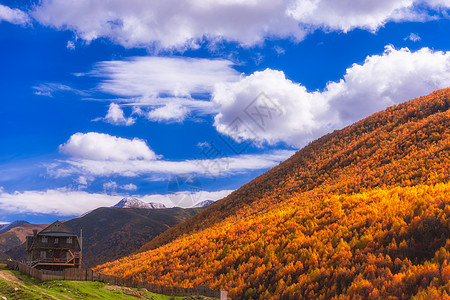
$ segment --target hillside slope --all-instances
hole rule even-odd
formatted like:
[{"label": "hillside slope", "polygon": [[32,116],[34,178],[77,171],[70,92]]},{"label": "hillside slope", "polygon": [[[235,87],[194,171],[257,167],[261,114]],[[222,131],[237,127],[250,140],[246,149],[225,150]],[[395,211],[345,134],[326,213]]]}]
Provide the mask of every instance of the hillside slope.
[{"label": "hillside slope", "polygon": [[43,229],[49,225],[45,224],[31,224],[27,222],[22,221],[19,225],[15,226],[11,226],[9,230],[0,234],[0,251],[5,252],[25,242],[27,235],[31,235],[35,229],[39,231]]},{"label": "hillside slope", "polygon": [[446,293],[450,270],[446,262],[450,260],[450,184],[450,89],[444,89],[385,110],[343,129],[329,134],[313,142],[286,161],[206,209],[188,221],[170,229],[143,247],[144,252],[99,267],[102,272],[127,277],[134,277],[159,283],[192,286],[203,284],[228,290],[233,298],[253,299],[357,297],[370,298],[406,298],[418,294],[429,297]]},{"label": "hillside slope", "polygon": [[410,185],[441,182],[448,178],[449,171],[444,167],[450,148],[448,141],[449,135],[449,121],[448,114],[450,89],[443,89],[425,97],[418,98],[387,109],[343,129],[326,135],[303,148],[289,159],[243,186],[222,200],[215,203],[182,225],[173,227],[143,247],[142,251],[153,249],[170,241],[181,235],[211,226],[229,216],[245,213],[252,214],[269,206],[285,200],[295,194],[320,188],[325,193],[352,193],[380,186]]}]

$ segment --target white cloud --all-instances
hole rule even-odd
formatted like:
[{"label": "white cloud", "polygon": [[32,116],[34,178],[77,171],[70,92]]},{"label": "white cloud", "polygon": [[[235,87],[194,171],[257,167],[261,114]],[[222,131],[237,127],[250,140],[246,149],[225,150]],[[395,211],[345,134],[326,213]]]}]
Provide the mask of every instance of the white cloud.
[{"label": "white cloud", "polygon": [[137,190],[137,186],[135,184],[129,183],[131,184],[122,185],[120,188],[124,190],[131,191],[135,191]]},{"label": "white cloud", "polygon": [[28,14],[18,9],[11,9],[10,7],[0,4],[0,22],[3,21],[9,22],[13,24],[21,25],[25,25],[29,23],[30,21]]},{"label": "white cloud", "polygon": [[66,85],[58,83],[42,83],[37,86],[33,87],[34,91],[34,94],[41,96],[54,97],[55,93],[60,92],[70,92],[75,93],[81,95],[86,95],[86,93],[72,88]]},{"label": "white cloud", "polygon": [[52,189],[44,191],[28,191],[9,193],[0,192],[0,211],[5,211],[13,213],[38,213],[53,214],[65,216],[72,215],[78,215],[94,209],[98,207],[107,207],[113,205],[122,198],[119,196],[113,196],[97,193],[88,193],[84,191],[75,191],[60,189]]},{"label": "white cloud", "polygon": [[418,34],[414,33],[411,33],[411,34],[404,38],[404,40],[409,40],[413,42],[417,42],[421,40],[421,38]]},{"label": "white cloud", "polygon": [[450,7],[450,0],[426,0],[428,1],[424,1],[430,5],[430,6],[438,8],[446,8]]},{"label": "white cloud", "polygon": [[[53,214],[61,216],[70,216],[79,215],[95,209],[99,207],[109,207],[115,204],[124,197],[120,195],[111,195],[100,193],[90,193],[83,191],[77,191],[61,189],[50,189],[45,191],[37,191],[33,190],[27,191],[10,193],[0,192],[0,211],[12,213],[26,213]],[[205,200],[218,200],[228,195],[232,190],[214,191],[213,192],[201,191],[192,194],[193,199],[199,199],[199,202]],[[176,205],[169,199],[173,196],[169,195],[156,194],[138,197],[145,202],[159,202],[164,204],[168,207],[172,207]],[[0,222],[0,224],[6,224],[6,222]]]},{"label": "white cloud", "polygon": [[131,117],[125,118],[124,113],[122,109],[119,105],[115,103],[111,103],[108,110],[107,115],[102,119],[106,122],[115,125],[124,125],[129,126],[134,124],[136,120]]},{"label": "white cloud", "polygon": [[216,82],[236,81],[239,77],[239,73],[233,69],[233,62],[222,59],[211,59],[180,57],[159,57],[147,56],[145,57],[134,57],[126,60],[114,61],[104,61],[97,64],[92,72],[86,75],[98,76],[102,78],[99,88],[102,92],[125,97],[135,97],[147,103],[161,104],[158,102],[155,103],[151,101],[158,98],[181,97],[190,98],[194,94],[210,93]]},{"label": "white cloud", "polygon": [[191,207],[200,202],[207,200],[211,200],[216,201],[221,199],[229,195],[233,190],[207,191],[200,190],[200,191],[193,192],[185,191],[177,193],[170,193],[165,195],[161,194],[148,195],[140,198],[142,200],[146,202],[150,202],[163,203],[166,207],[170,207],[177,206],[186,208]]},{"label": "white cloud", "polygon": [[148,147],[145,141],[135,138],[131,140],[100,133],[92,132],[87,133],[77,133],[71,136],[69,140],[64,144],[59,146],[60,152],[71,156],[78,159],[82,159],[107,161],[146,160],[153,160],[157,158],[156,154]]},{"label": "white cloud", "polygon": [[75,179],[74,180],[76,183],[80,185],[79,188],[79,189],[86,188],[86,187],[89,183],[90,182],[94,180],[94,178],[90,176],[85,176],[81,175]]},{"label": "white cloud", "polygon": [[62,162],[53,164],[48,167],[48,173],[54,177],[63,177],[81,174],[93,176],[111,176],[116,175],[128,177],[134,177],[146,175],[157,174],[169,175],[174,174],[199,174],[205,176],[225,176],[239,172],[254,170],[269,169],[293,155],[295,151],[279,150],[270,153],[250,155],[240,155],[214,159],[205,159],[177,161],[161,160],[115,160],[107,161],[103,160],[81,159],[72,159]]},{"label": "white cloud", "polygon": [[74,41],[68,41],[66,45],[66,48],[70,50],[75,50],[76,46],[75,48],[75,44]]},{"label": "white cloud", "polygon": [[118,187],[117,183],[114,181],[108,181],[103,184],[103,190],[106,192],[115,192]]},{"label": "white cloud", "polygon": [[260,41],[267,36],[278,36],[282,37],[291,36],[301,39],[305,33],[297,27],[298,21],[286,14],[287,1],[260,0],[246,1],[167,0],[162,2],[150,1],[130,0],[126,2],[118,0],[104,1],[52,0],[54,1],[43,0],[32,14],[40,23],[62,29],[70,29],[76,31],[77,35],[86,41],[90,41],[100,37],[107,37],[126,47],[145,46],[154,44],[164,48],[197,48],[199,41],[205,38],[213,40],[217,38],[223,38],[246,44],[253,44]]},{"label": "white cloud", "polygon": [[212,100],[220,106],[220,113],[216,115],[214,125],[219,132],[233,137],[237,141],[252,139],[259,141],[266,141],[270,143],[287,140],[300,134],[310,135],[319,128],[320,130],[326,125],[320,116],[328,111],[328,102],[322,97],[317,97],[318,93],[308,93],[305,87],[286,79],[283,72],[267,69],[261,72],[256,72],[235,83],[218,85]]},{"label": "white cloud", "polygon": [[358,0],[354,1],[338,0],[297,0],[292,3],[286,13],[295,19],[301,21],[302,23],[331,30],[341,30],[345,32],[349,31],[355,28],[360,28],[375,31],[389,21],[421,20],[425,17],[414,11],[413,4],[420,1],[408,0],[386,0],[370,1]]},{"label": "white cloud", "polygon": [[[151,121],[162,122],[182,122],[191,112],[197,115],[208,114],[216,111],[211,101],[201,100],[208,98],[217,82],[229,82],[239,80],[240,74],[234,69],[231,61],[220,59],[205,59],[181,57],[136,57],[120,61],[106,61],[98,63],[90,73],[80,75],[86,75],[100,77],[101,81],[97,89],[103,92],[120,97],[115,101],[125,105],[134,106],[134,113]],[[135,120],[131,117],[126,119],[119,104],[112,103],[104,120],[112,124],[121,125],[132,125]]]},{"label": "white cloud", "polygon": [[161,107],[152,110],[147,113],[147,118],[152,121],[163,122],[168,122],[172,121],[175,122],[179,122],[183,121],[189,112],[189,109],[178,104],[169,102],[169,103]]},{"label": "white cloud", "polygon": [[31,14],[42,24],[75,31],[78,36],[88,42],[104,36],[126,47],[145,47],[152,46],[166,48],[197,48],[204,39],[214,42],[221,39],[237,42],[245,46],[254,45],[270,37],[285,38],[289,37],[298,41],[315,28],[321,28],[327,30],[349,31],[355,28],[361,28],[374,31],[389,21],[421,21],[429,19],[432,14],[416,7],[421,5],[433,9],[449,8],[449,0],[384,0],[372,1],[358,0],[354,1],[344,0],[257,0],[245,1],[181,0],[151,1],[129,0],[125,2],[120,0],[103,1],[85,0],[43,0]]},{"label": "white cloud", "polygon": [[117,189],[120,189],[128,191],[135,191],[137,190],[137,186],[136,185],[131,183],[129,184],[121,185],[117,184],[117,182],[110,180],[103,184],[103,191],[107,193],[110,193],[115,194]]},{"label": "white cloud", "polygon": [[[413,52],[406,48],[397,50],[388,45],[384,53],[367,57],[363,64],[355,64],[348,68],[343,79],[337,82],[329,82],[324,91],[309,92],[302,85],[286,79],[283,72],[268,69],[243,78],[238,82],[218,85],[214,93],[213,101],[219,105],[220,113],[216,115],[214,124],[219,132],[231,136],[236,140],[251,139],[272,144],[281,141],[298,146],[303,146],[306,142],[318,137],[325,133],[352,123],[386,107],[429,93],[434,90],[450,86],[450,52],[434,51],[426,48]],[[268,96],[253,102],[262,91]]]}]

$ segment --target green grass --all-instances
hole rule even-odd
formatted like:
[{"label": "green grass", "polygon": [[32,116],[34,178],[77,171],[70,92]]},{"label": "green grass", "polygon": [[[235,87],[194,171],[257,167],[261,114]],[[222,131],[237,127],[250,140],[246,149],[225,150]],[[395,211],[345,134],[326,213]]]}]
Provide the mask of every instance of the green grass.
[{"label": "green grass", "polygon": [[0,299],[5,296],[8,300],[13,299],[23,300],[32,299],[53,299],[39,290],[36,286],[45,290],[45,293],[49,294],[59,299],[67,299],[60,294],[76,299],[142,299],[165,300],[178,300],[185,299],[185,297],[174,297],[156,294],[143,290],[118,286],[114,286],[100,282],[84,281],[58,281],[40,282],[29,276],[23,274],[18,271],[4,270],[0,265],[0,270],[7,273],[15,275],[21,279],[26,288],[21,286],[16,283],[0,279]]},{"label": "green grass", "polygon": [[52,298],[35,292],[35,291],[26,290],[16,284],[7,281],[2,279],[0,279],[0,300],[2,296],[9,300],[12,299],[28,299],[32,300],[37,299],[52,299]]}]

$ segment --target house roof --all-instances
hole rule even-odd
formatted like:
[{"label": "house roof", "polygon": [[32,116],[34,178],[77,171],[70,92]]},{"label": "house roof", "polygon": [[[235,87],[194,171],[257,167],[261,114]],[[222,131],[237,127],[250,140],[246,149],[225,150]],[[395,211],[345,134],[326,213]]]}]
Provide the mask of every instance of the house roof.
[{"label": "house roof", "polygon": [[76,236],[72,231],[59,221],[55,221],[55,222],[48,226],[38,233],[38,235],[55,236]]}]

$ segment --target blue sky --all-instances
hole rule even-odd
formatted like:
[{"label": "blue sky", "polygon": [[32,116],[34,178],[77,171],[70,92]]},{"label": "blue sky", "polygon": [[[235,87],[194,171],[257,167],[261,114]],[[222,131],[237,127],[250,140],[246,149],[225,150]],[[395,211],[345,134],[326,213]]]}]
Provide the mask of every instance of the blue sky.
[{"label": "blue sky", "polygon": [[0,1],[0,223],[24,218],[34,222],[45,222],[72,217],[97,207],[113,205],[124,196],[135,196],[145,201],[161,202],[168,206],[191,206],[201,200],[221,198],[287,158],[300,148],[322,135],[350,124],[384,108],[450,85],[450,4],[448,0],[410,1],[281,0],[225,1],[186,0],[180,1],[110,1],[44,0],[40,1]]}]

